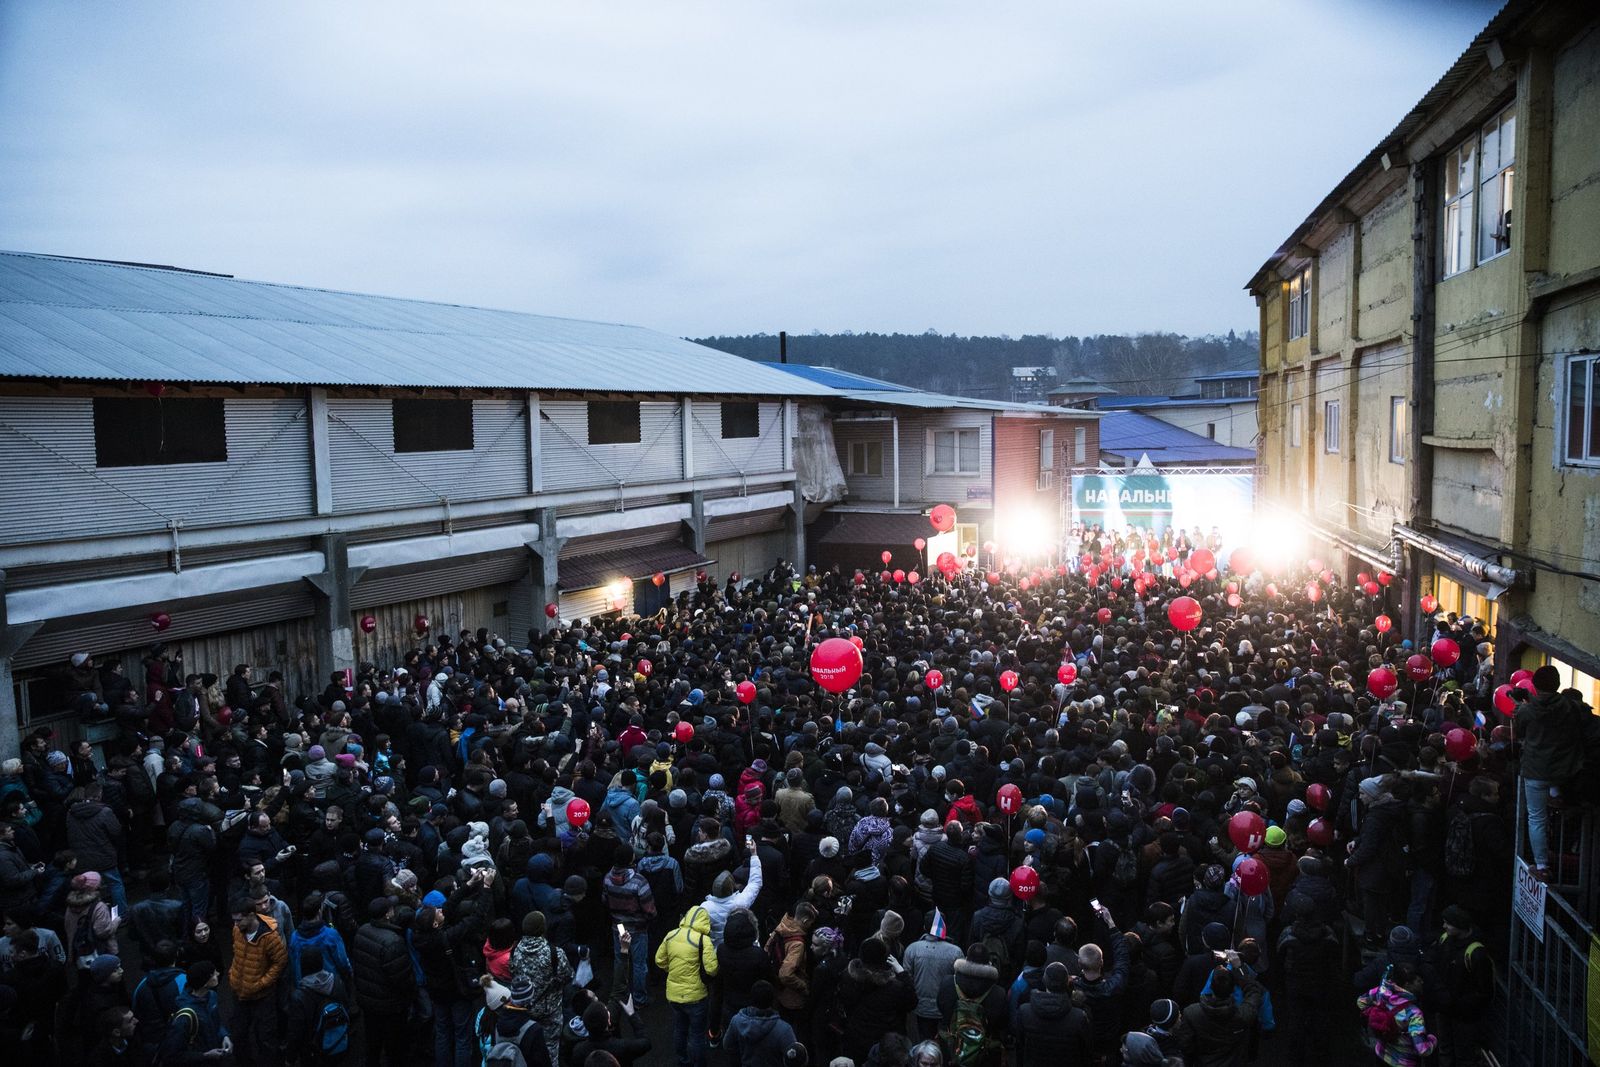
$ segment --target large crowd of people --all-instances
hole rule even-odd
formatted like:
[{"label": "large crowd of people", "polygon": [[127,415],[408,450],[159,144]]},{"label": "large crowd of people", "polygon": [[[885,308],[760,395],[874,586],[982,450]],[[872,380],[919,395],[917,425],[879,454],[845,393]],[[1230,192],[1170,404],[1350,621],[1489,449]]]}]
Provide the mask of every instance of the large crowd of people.
[{"label": "large crowd of people", "polygon": [[[1549,870],[1548,821],[1561,818],[1595,720],[1550,667],[1535,671],[1513,720],[1493,708],[1483,625],[1440,613],[1413,641],[1374,627],[1378,614],[1405,615],[1386,580],[1377,594],[1313,573],[1190,573],[1192,538],[1086,531],[1070,567],[964,566],[914,582],[872,572],[776,570],[744,583],[701,581],[655,617],[602,617],[509,640],[484,630],[437,637],[387,670],[367,665],[296,701],[241,666],[227,680],[191,676],[159,649],[136,681],[111,668],[81,682],[75,706],[122,725],[102,754],[37,730],[0,772],[0,1044],[31,1063],[193,1067],[366,1062],[370,1067],[601,1067],[644,1063],[914,1067],[1381,1062],[1393,1066],[1478,1063],[1509,923],[1516,789],[1528,798],[1532,860]],[[818,687],[808,657],[825,637],[857,643],[865,672],[840,695]],[[1455,640],[1461,658],[1413,682],[1402,668],[1439,634]],[[1167,612],[1180,595],[1200,605],[1200,624],[1180,631]],[[1379,666],[1399,667],[1396,691],[1381,700],[1366,683]],[[1259,840],[1235,841],[1239,814],[1258,816]],[[1470,751],[1445,749],[1453,729],[1471,732]]]}]

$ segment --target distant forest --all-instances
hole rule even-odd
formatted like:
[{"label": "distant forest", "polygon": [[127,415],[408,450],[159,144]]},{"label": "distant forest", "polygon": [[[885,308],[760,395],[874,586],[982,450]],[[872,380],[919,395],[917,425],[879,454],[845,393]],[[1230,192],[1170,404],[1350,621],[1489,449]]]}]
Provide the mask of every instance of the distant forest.
[{"label": "distant forest", "polygon": [[[1255,367],[1258,357],[1256,333],[1193,337],[1169,333],[1053,337],[1049,335],[981,337],[945,336],[931,330],[921,334],[840,333],[791,334],[788,338],[788,358],[791,363],[838,368],[932,391],[990,399],[1009,399],[1012,394],[1012,366],[1056,366],[1059,381],[1085,375],[1120,393],[1172,395],[1194,390],[1194,376]],[[777,362],[780,338],[773,334],[692,338],[697,343],[751,359]]]}]

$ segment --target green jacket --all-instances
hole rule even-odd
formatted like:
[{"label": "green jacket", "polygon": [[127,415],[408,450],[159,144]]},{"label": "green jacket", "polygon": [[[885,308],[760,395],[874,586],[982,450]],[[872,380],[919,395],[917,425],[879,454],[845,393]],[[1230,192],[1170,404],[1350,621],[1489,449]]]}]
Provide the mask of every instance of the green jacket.
[{"label": "green jacket", "polygon": [[1519,707],[1515,720],[1516,731],[1522,742],[1520,774],[1526,779],[1559,783],[1570,780],[1581,771],[1584,753],[1584,713],[1563,696],[1555,693],[1537,693]]}]

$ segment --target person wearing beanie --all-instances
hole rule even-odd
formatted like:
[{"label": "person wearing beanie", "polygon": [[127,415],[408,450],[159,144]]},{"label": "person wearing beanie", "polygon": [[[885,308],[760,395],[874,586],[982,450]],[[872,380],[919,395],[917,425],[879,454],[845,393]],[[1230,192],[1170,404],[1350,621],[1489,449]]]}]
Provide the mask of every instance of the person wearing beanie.
[{"label": "person wearing beanie", "polygon": [[779,807],[779,820],[790,833],[798,833],[806,829],[806,816],[816,805],[814,796],[806,787],[803,771],[797,766],[785,772],[784,785],[777,789],[774,798]]},{"label": "person wearing beanie", "polygon": [[753,908],[763,886],[763,866],[756,841],[750,840],[746,846],[748,857],[748,876],[746,885],[740,890],[734,875],[727,871],[722,872],[714,879],[711,891],[701,904],[710,919],[713,945],[720,948],[725,924],[732,910]]},{"label": "person wearing beanie", "polygon": [[1425,955],[1444,986],[1443,1008],[1435,1016],[1442,1053],[1448,1053],[1458,1063],[1478,1063],[1486,1038],[1486,1022],[1491,1008],[1495,986],[1495,966],[1488,950],[1478,937],[1471,914],[1461,905],[1453,904],[1442,910],[1443,932]]},{"label": "person wearing beanie", "polygon": [[[539,1019],[530,1013],[529,1008],[538,994],[532,982],[525,978],[516,978],[507,986],[508,998],[494,1017],[493,1044],[510,1043],[515,1045],[528,1067],[554,1064],[549,1055],[549,1040]],[[392,1062],[398,1064],[408,1061],[401,1059]]]},{"label": "person wearing beanie", "polygon": [[987,903],[972,916],[968,936],[969,941],[983,943],[988,950],[988,964],[996,969],[1002,982],[1008,985],[1021,969],[1025,939],[1023,914],[1013,894],[1008,878],[996,877],[989,881],[987,888]]},{"label": "person wearing beanie", "polygon": [[198,961],[189,965],[184,973],[183,989],[173,1002],[174,1009],[161,1040],[159,1062],[180,1064],[209,1062],[233,1052],[233,1044],[224,1027],[217,1001],[217,990],[221,976],[211,961]]},{"label": "person wearing beanie", "polygon": [[[588,1064],[593,1056],[608,1057],[620,1067],[646,1062],[654,1044],[646,1033],[645,1025],[629,996],[630,967],[618,966],[613,968],[614,976],[609,1000],[601,1000],[590,990],[581,988],[571,1004],[571,1016],[564,1029],[562,1044],[568,1046],[568,1055],[559,1061],[563,1064]],[[631,952],[631,938],[624,937],[622,943],[623,956]],[[624,1036],[622,1029],[625,1019],[633,1036]]]},{"label": "person wearing beanie", "polygon": [[107,1009],[128,1007],[130,1000],[124,980],[123,967],[119,956],[105,953],[95,958],[86,971],[87,980],[79,984],[76,1020],[80,1032],[86,1034],[93,1032],[97,1021]]},{"label": "person wearing beanie", "polygon": [[1156,1041],[1164,1056],[1175,1057],[1181,1054],[1176,1031],[1181,1011],[1180,1007],[1174,1000],[1163,998],[1152,1002],[1150,1006],[1150,1023],[1142,1031]]},{"label": "person wearing beanie", "polygon": [[1342,904],[1340,894],[1328,874],[1328,868],[1325,861],[1314,855],[1303,855],[1296,863],[1297,874],[1285,896],[1285,912],[1292,912],[1296,899],[1305,899],[1311,907],[1314,914],[1327,925],[1334,926],[1341,921]]},{"label": "person wearing beanie", "polygon": [[742,1067],[781,1067],[787,1049],[797,1041],[793,1027],[781,1018],[775,1008],[776,993],[772,983],[759,979],[751,986],[749,996],[750,1004],[731,1016],[723,1036],[723,1046],[734,1062]]},{"label": "person wearing beanie", "polygon": [[1237,953],[1229,949],[1210,973],[1207,988],[1198,1001],[1185,1007],[1180,1014],[1175,1036],[1186,1062],[1205,1063],[1239,1063],[1253,1035],[1264,997],[1264,990],[1249,968],[1240,961]]},{"label": "person wearing beanie", "polygon": [[613,951],[620,956],[620,939],[622,930],[631,935],[633,977],[632,994],[635,1006],[643,1007],[649,1004],[647,983],[649,954],[649,928],[657,913],[656,901],[649,881],[635,867],[632,846],[619,842],[615,847],[611,868],[601,880],[601,892],[612,922]]},{"label": "person wearing beanie", "polygon": [[959,822],[953,821],[944,824],[943,839],[928,849],[921,862],[919,876],[927,879],[931,903],[941,912],[947,927],[948,937],[959,946],[964,943],[972,909],[971,904],[976,868],[974,858],[966,847],[965,832]]},{"label": "person wearing beanie", "polygon": [[1190,953],[1184,960],[1173,984],[1173,998],[1182,1007],[1197,1002],[1202,988],[1221,954],[1232,947],[1232,936],[1230,928],[1224,922],[1214,921],[1203,926],[1201,933],[1201,945],[1198,951]]},{"label": "person wearing beanie", "polygon": [[362,1010],[364,1031],[371,1063],[375,1064],[384,1052],[392,1064],[408,1062],[410,1054],[406,1017],[409,1006],[415,997],[416,979],[406,935],[395,922],[393,904],[386,898],[376,898],[367,905],[368,922],[358,928],[350,947],[355,998]]},{"label": "person wearing beanie", "polygon": [[915,1007],[917,998],[909,976],[899,962],[889,955],[884,942],[870,938],[861,944],[858,957],[849,961],[838,987],[837,1008],[843,1015],[842,1052],[860,1062],[866,1060],[873,1047],[886,1034],[905,1035],[905,1017]]},{"label": "person wearing beanie", "polygon": [[62,942],[67,948],[67,962],[69,966],[86,968],[89,964],[81,961],[100,955],[115,955],[119,950],[116,934],[119,924],[108,902],[103,899],[103,882],[100,873],[90,871],[72,876],[67,889]]},{"label": "person wearing beanie", "polygon": [[1234,900],[1224,891],[1229,877],[1220,865],[1210,864],[1199,871],[1199,887],[1193,890],[1183,908],[1180,920],[1179,933],[1187,954],[1191,956],[1206,950],[1201,934],[1209,924],[1220,923],[1231,933],[1233,916],[1236,910]]},{"label": "person wearing beanie", "polygon": [[551,1063],[559,1063],[559,1046],[564,992],[573,975],[573,970],[566,956],[546,939],[546,917],[541,911],[531,911],[524,916],[521,926],[522,935],[513,950],[511,958],[511,972],[513,983],[526,980],[534,991],[525,1007],[531,1017],[537,1020],[544,1035]]}]

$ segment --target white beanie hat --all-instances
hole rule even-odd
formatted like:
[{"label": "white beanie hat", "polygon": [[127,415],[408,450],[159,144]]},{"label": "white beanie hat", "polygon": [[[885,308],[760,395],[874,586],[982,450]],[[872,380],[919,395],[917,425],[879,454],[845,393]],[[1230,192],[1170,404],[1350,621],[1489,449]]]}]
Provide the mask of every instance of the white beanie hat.
[{"label": "white beanie hat", "polygon": [[837,838],[830,836],[822,839],[819,845],[819,851],[820,855],[826,858],[833,858],[838,855],[840,848],[840,844]]}]

